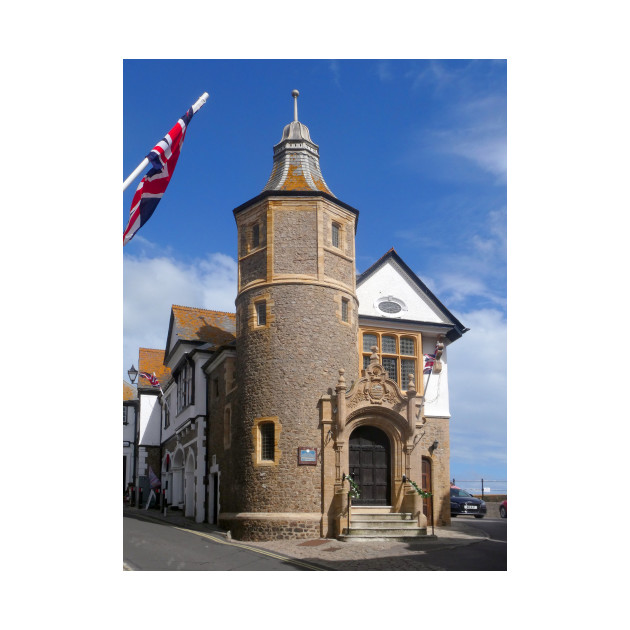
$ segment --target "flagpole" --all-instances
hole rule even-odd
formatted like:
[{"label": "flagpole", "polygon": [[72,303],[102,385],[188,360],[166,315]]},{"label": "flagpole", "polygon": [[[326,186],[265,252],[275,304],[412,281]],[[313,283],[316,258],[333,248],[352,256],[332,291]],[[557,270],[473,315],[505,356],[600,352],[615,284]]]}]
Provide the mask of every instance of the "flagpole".
[{"label": "flagpole", "polygon": [[[127,178],[123,183],[123,193],[127,187],[131,184],[144,169],[149,163],[149,159],[145,157],[143,161],[136,168]],[[199,98],[192,106],[193,114],[195,114],[206,102],[209,97],[209,93],[204,92]]]},{"label": "flagpole", "polygon": [[149,163],[148,157],[144,159],[140,164],[128,177],[123,184],[123,193],[127,187],[131,184],[144,169]]}]

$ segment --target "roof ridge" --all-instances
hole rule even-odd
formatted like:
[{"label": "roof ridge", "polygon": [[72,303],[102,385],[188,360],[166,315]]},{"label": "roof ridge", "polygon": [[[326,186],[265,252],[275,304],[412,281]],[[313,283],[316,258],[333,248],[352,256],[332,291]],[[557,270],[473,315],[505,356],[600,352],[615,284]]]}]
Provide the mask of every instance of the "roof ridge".
[{"label": "roof ridge", "polygon": [[234,315],[235,317],[235,313],[223,311],[213,310],[215,309],[209,309],[201,307],[193,307],[180,305],[172,304],[172,308],[179,308],[189,310],[201,310],[214,313],[219,313],[227,315]]}]

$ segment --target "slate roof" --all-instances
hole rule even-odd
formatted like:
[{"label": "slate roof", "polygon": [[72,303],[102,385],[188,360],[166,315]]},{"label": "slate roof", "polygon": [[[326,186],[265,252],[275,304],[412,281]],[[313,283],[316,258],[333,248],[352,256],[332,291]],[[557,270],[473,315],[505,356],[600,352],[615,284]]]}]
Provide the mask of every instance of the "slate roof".
[{"label": "slate roof", "polygon": [[[297,112],[297,100],[295,101],[294,120],[284,127],[282,138],[278,144],[274,146],[273,166],[271,175],[263,191],[318,191],[334,196],[324,180],[319,163],[319,147],[311,139],[309,130],[305,125],[298,121]],[[293,95],[296,100],[299,93],[296,89]]]},{"label": "slate roof", "polygon": [[[157,349],[139,348],[139,372],[146,372],[150,374],[155,373],[162,386],[170,379],[171,373],[170,369],[164,365],[164,359],[165,351],[162,349]],[[143,387],[152,388],[151,383],[145,378],[139,375],[138,383],[138,387]]]}]

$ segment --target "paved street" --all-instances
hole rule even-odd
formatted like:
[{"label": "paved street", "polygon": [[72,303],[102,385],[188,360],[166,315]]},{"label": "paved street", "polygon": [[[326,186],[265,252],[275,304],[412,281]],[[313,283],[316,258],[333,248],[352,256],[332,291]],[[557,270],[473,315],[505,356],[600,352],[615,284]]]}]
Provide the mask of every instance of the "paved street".
[{"label": "paved street", "polygon": [[170,525],[132,517],[124,517],[123,522],[124,539],[123,546],[123,562],[126,570],[162,571],[166,570],[187,571],[289,571],[318,570],[318,568],[303,562],[284,558],[278,554],[247,549],[245,545],[241,546],[226,543],[225,539],[210,533],[185,530]]},{"label": "paved street", "polygon": [[124,508],[124,558],[127,570],[264,570],[415,571],[505,571],[507,567],[507,520],[495,518],[478,519],[463,517],[454,518],[451,527],[435,528],[436,538],[411,543],[382,541],[362,542],[342,542],[332,539],[250,542],[229,541],[225,533],[214,526],[194,523],[180,514],[161,515],[157,512]]}]

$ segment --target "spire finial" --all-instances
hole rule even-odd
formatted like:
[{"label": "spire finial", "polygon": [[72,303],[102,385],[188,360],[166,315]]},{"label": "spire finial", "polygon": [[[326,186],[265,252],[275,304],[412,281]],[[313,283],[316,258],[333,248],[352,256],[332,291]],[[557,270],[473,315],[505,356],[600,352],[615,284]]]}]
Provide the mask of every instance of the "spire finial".
[{"label": "spire finial", "polygon": [[298,116],[297,99],[299,95],[299,91],[296,89],[292,90],[292,95],[294,99],[294,121],[297,122],[298,120]]}]

